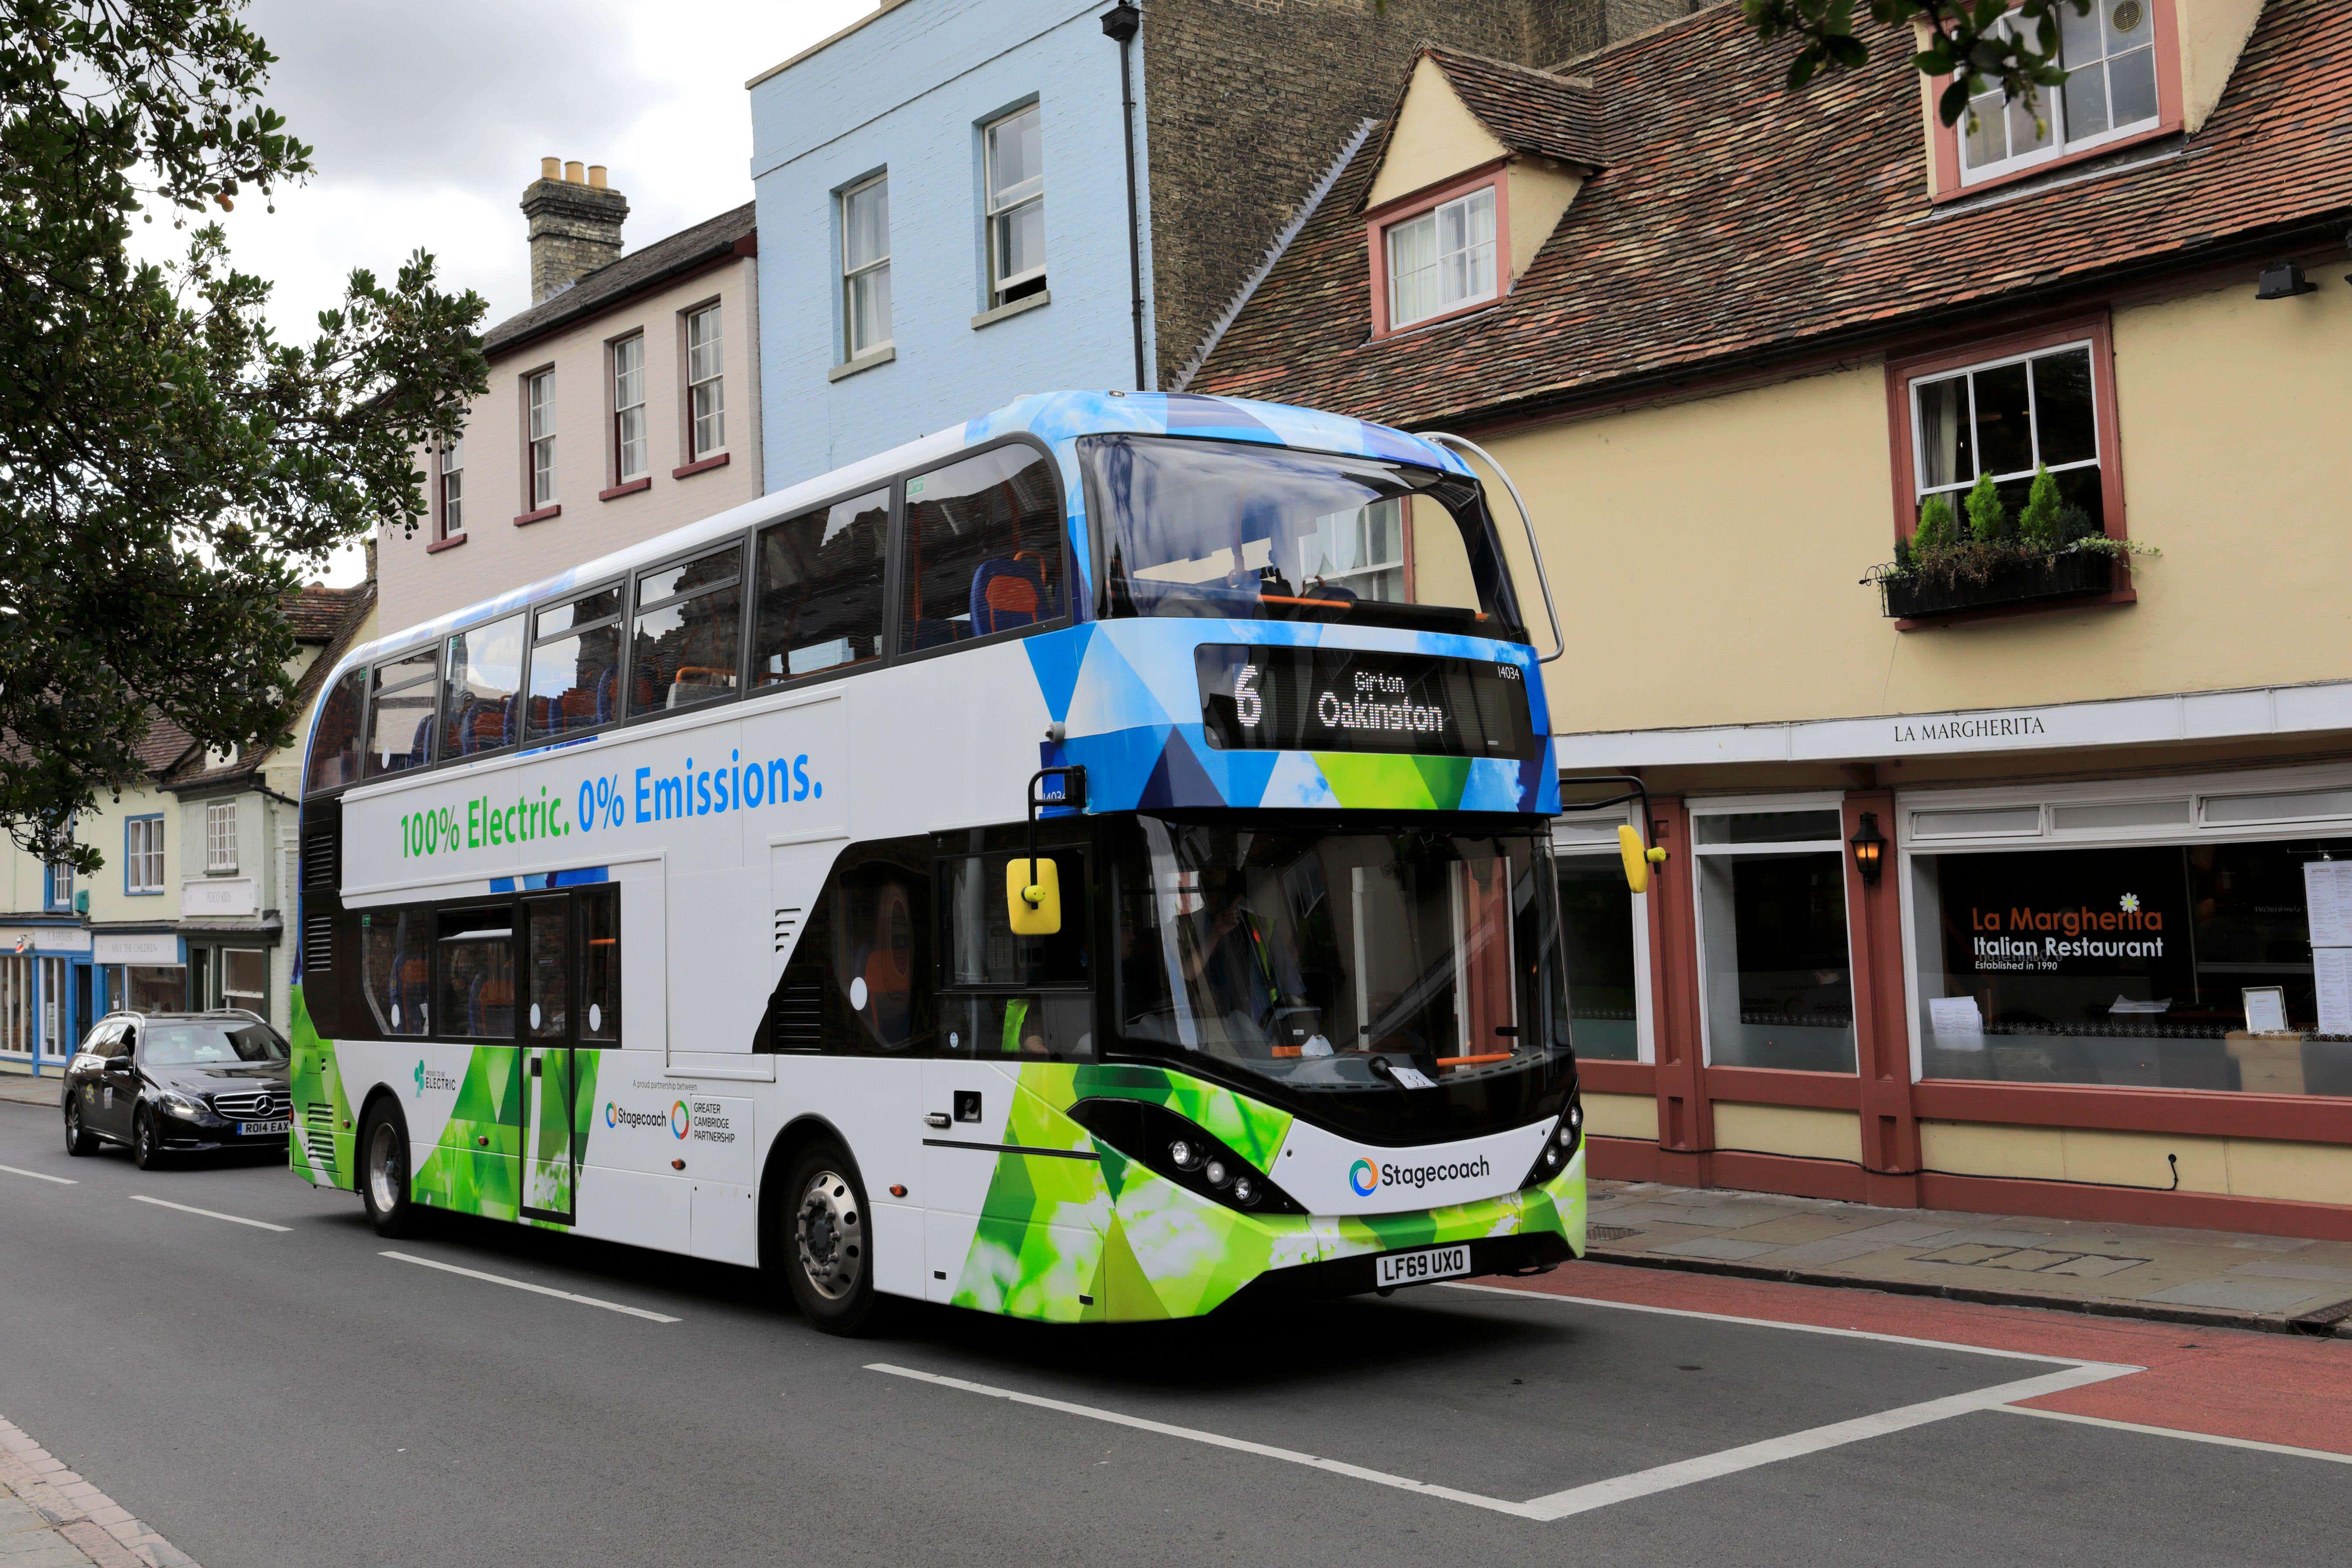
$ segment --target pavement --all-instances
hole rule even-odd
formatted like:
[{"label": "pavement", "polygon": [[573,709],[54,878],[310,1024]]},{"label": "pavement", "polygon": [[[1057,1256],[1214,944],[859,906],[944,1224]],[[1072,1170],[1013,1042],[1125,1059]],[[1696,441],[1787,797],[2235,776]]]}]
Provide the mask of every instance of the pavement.
[{"label": "pavement", "polygon": [[49,1106],[0,1105],[0,1413],[78,1478],[89,1520],[111,1508],[211,1568],[295,1562],[404,1568],[558,1559],[665,1568],[719,1562],[1379,1564],[1577,1556],[1651,1563],[2035,1564],[2056,1561],[2256,1564],[2332,1560],[2352,1531],[2352,1343],[1589,1262],[1526,1281],[1455,1281],[1346,1301],[1293,1300],[1192,1322],[1071,1331],[911,1305],[878,1337],[851,1342],[814,1333],[750,1270],[443,1215],[412,1239],[377,1238],[351,1194],[311,1190],[277,1165],[214,1161],[142,1173],[118,1152],[68,1159]]}]

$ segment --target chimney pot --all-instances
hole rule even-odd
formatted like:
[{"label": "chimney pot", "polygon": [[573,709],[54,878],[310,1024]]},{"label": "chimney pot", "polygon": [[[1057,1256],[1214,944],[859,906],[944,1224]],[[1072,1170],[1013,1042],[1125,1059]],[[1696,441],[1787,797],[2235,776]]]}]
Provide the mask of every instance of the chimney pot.
[{"label": "chimney pot", "polygon": [[588,184],[593,188],[601,189],[607,188],[608,171],[605,165],[589,165],[587,169]]},{"label": "chimney pot", "polygon": [[551,156],[542,158],[541,167],[541,178],[547,180],[556,180],[561,178],[561,166],[559,158]]},{"label": "chimney pot", "polygon": [[575,159],[563,163],[563,178],[566,183],[576,184],[584,183],[583,163]]}]

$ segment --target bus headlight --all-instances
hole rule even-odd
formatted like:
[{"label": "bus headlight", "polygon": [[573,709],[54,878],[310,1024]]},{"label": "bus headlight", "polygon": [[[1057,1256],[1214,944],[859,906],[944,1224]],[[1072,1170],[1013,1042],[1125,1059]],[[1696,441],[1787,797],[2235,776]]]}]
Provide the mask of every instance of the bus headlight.
[{"label": "bus headlight", "polygon": [[1199,1146],[1189,1139],[1178,1138],[1169,1143],[1169,1158],[1179,1170],[1189,1172],[1199,1167],[1202,1162],[1202,1154]]},{"label": "bus headlight", "polygon": [[1212,1187],[1222,1188],[1227,1185],[1232,1174],[1231,1170],[1222,1159],[1209,1158],[1202,1166],[1202,1175]]},{"label": "bus headlight", "polygon": [[1067,1114],[1105,1145],[1197,1196],[1227,1207],[1260,1213],[1303,1215],[1307,1211],[1253,1163],[1188,1119],[1158,1104],[1121,1098],[1105,1097],[1084,1100],[1070,1108]]},{"label": "bus headlight", "polygon": [[1522,1188],[1540,1185],[1555,1178],[1574,1156],[1580,1143],[1583,1116],[1579,1089],[1571,1084],[1567,1105],[1544,1142],[1522,1184]]}]

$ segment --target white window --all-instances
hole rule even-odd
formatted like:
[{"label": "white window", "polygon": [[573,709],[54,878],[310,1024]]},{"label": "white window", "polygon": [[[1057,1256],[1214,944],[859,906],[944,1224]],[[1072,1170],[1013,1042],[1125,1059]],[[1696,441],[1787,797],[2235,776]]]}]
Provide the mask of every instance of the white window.
[{"label": "white window", "polygon": [[1033,105],[984,128],[987,242],[990,263],[990,304],[991,309],[1043,291],[1046,287],[1040,108]]},{"label": "white window", "polygon": [[206,869],[208,873],[236,871],[238,868],[237,808],[235,799],[208,801],[205,807]]},{"label": "white window", "polygon": [[2047,466],[2056,482],[2065,509],[2067,538],[2105,531],[2091,344],[2075,342],[1912,383],[1917,499],[1922,509],[1933,496],[1943,496],[1958,528],[1968,526],[1967,494],[1981,474],[1991,475],[2007,514],[2014,521],[2023,511],[2038,466]]},{"label": "white window", "polygon": [[1389,278],[1391,328],[1402,327],[1496,295],[1495,192],[1491,185],[1389,226],[1385,232]]},{"label": "white window", "polygon": [[1300,583],[1345,587],[1360,599],[1393,603],[1409,602],[1404,564],[1408,552],[1404,501],[1391,496],[1353,510],[1318,517],[1315,529],[1298,538],[1298,575]]},{"label": "white window", "polygon": [[1853,1073],[1856,1069],[1852,972],[1845,897],[1846,848],[1838,799],[1831,797],[1693,804],[1690,836],[1697,895],[1705,1061],[1710,1066]]},{"label": "white window", "polygon": [[126,825],[126,892],[132,894],[153,894],[164,891],[165,869],[163,816],[131,817]]},{"label": "white window", "polygon": [[69,863],[60,862],[48,865],[46,868],[46,888],[47,908],[55,910],[69,910],[73,908],[74,888],[74,870]]},{"label": "white window", "polygon": [[720,306],[714,304],[689,313],[687,320],[689,444],[688,461],[698,461],[726,448],[724,388],[722,371],[723,335]]},{"label": "white window", "polygon": [[526,379],[530,509],[535,510],[554,503],[556,495],[553,391],[554,372],[551,369],[531,374]]},{"label": "white window", "polygon": [[1959,128],[1963,181],[1972,182],[2019,171],[2156,125],[2159,113],[2154,44],[2154,0],[2095,0],[2089,15],[2078,16],[2069,5],[2057,8],[2061,25],[2060,60],[2070,73],[2063,89],[2039,93],[2034,102],[2004,101],[1998,89],[1972,99]]},{"label": "white window", "polygon": [[641,332],[614,343],[612,353],[614,440],[615,484],[626,483],[646,476],[647,454],[645,385],[645,341]]},{"label": "white window", "polygon": [[845,358],[852,361],[890,346],[892,336],[887,177],[883,174],[842,193],[841,221],[843,237],[844,311]]},{"label": "white window", "polygon": [[438,456],[439,479],[440,535],[445,538],[461,535],[465,530],[462,509],[463,468],[463,438],[447,443]]}]

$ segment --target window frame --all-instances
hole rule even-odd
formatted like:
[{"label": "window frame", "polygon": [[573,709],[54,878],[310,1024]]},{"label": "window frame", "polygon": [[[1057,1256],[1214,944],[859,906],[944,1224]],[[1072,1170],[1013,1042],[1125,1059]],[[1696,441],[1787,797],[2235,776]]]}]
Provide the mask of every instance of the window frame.
[{"label": "window frame", "polygon": [[[1862,972],[1857,968],[1854,949],[1856,910],[1844,875],[1850,870],[1843,825],[1844,795],[1834,790],[1782,794],[1692,797],[1685,801],[1688,832],[1685,876],[1690,901],[1693,963],[1701,987],[1697,1009],[1700,1067],[1708,1071],[1801,1073],[1807,1079],[1825,1082],[1859,1081],[1864,1062],[1864,1034],[1865,1026],[1859,996]],[[1790,858],[1833,853],[1840,868],[1847,983],[1855,1013],[1847,1026],[1854,1054],[1854,1067],[1845,1069],[1759,1068],[1748,1063],[1718,1062],[1714,1058],[1713,1026],[1704,989],[1709,973],[1703,861],[1717,858]],[[1701,817],[1773,814],[1787,812],[1826,812],[1837,817],[1840,825],[1829,839],[1797,839],[1731,844],[1702,844],[1697,826]]]},{"label": "window frame", "polygon": [[[464,437],[462,432],[456,441],[439,446],[435,451],[433,504],[435,521],[434,540],[436,543],[465,538],[466,531],[463,515]],[[449,460],[454,450],[458,459],[453,468]],[[449,487],[454,479],[458,485],[454,495]]]},{"label": "window frame", "polygon": [[[1510,267],[1507,157],[1492,160],[1448,181],[1401,195],[1366,212],[1364,216],[1370,268],[1369,284],[1374,339],[1417,331],[1478,311],[1492,309],[1509,297],[1516,280]],[[1481,189],[1492,189],[1495,205],[1495,273],[1492,292],[1402,325],[1392,321],[1389,232],[1455,201],[1466,199]]]},{"label": "window frame", "polygon": [[70,862],[45,862],[43,866],[43,906],[46,912],[72,912],[74,908],[75,879]]},{"label": "window frame", "polygon": [[[616,629],[618,647],[614,668],[616,698],[625,691],[628,671],[631,575],[625,574],[567,588],[557,597],[531,602],[523,606],[525,620],[522,684],[525,710],[514,752],[529,752],[610,731],[626,721],[625,700],[616,700],[616,716],[596,725],[536,738],[531,732],[529,706],[537,652],[540,647],[612,624]],[[605,591],[618,591],[621,605],[611,616],[540,637],[537,628],[538,616],[546,610],[562,607]],[[479,625],[504,617],[493,616]],[[473,753],[477,759],[491,753]]]},{"label": "window frame", "polygon": [[[2076,344],[2089,346],[2095,447],[2101,476],[2101,503],[2105,538],[2127,540],[2124,479],[2110,317],[2103,310],[2094,315],[2059,318],[1996,336],[1887,361],[1885,371],[1889,414],[1895,540],[1908,541],[1916,531],[1919,500],[1916,477],[1919,470],[1915,386],[1958,373],[1992,368]],[[2114,561],[2114,585],[2105,595],[1938,615],[1929,619],[1898,618],[1895,624],[1898,631],[1971,618],[2081,608],[2084,605],[2135,602],[2128,557]]]},{"label": "window frame", "polygon": [[[451,668],[450,647],[456,640],[520,615],[523,622],[521,663],[519,668],[519,695],[528,703],[531,633],[535,623],[536,606],[526,605],[482,616],[442,635],[436,643],[427,645],[436,655],[434,752],[421,769],[403,771],[414,772],[512,754],[528,747],[528,719],[517,725],[517,741],[447,757],[441,754],[449,739],[446,731],[449,672]],[[423,649],[411,649],[407,658]]]},{"label": "window frame", "polygon": [[[323,796],[404,773],[428,771],[439,764],[431,752],[437,752],[442,716],[440,707],[446,671],[446,640],[435,639],[389,651],[354,668],[365,673],[362,688],[359,776],[334,791],[321,792]],[[377,698],[381,695],[399,695],[416,686],[430,683],[434,696],[432,713],[434,743],[425,760],[415,767],[371,773],[368,765],[373,753],[369,749]],[[431,654],[436,660],[433,673],[379,693],[374,677],[388,666],[404,662],[422,654]]]},{"label": "window frame", "polygon": [[[165,814],[154,813],[126,817],[124,824],[124,895],[131,897],[163,896],[169,869],[165,858],[164,828]],[[144,847],[133,849],[133,828],[143,825],[146,828]],[[142,879],[140,873],[150,861],[153,870],[152,879]]]},{"label": "window frame", "polygon": [[[240,867],[239,820],[236,795],[211,798],[205,801],[205,874],[208,877],[238,875]],[[219,827],[225,821],[227,826],[227,859],[225,865],[221,860]]]},{"label": "window frame", "polygon": [[838,342],[838,364],[852,364],[895,350],[895,309],[888,336],[862,347],[856,342],[856,281],[878,270],[888,272],[892,259],[890,226],[885,217],[882,253],[877,258],[854,267],[850,260],[850,200],[856,195],[881,185],[887,191],[890,177],[887,166],[837,188],[835,201],[838,237],[836,255],[842,326]]},{"label": "window frame", "polygon": [[[681,468],[690,468],[729,454],[730,448],[725,434],[725,340],[724,298],[714,297],[678,310],[680,365]],[[694,322],[707,316],[717,318],[716,353],[711,374],[698,380],[694,376]],[[720,436],[717,444],[706,448],[699,445],[698,420],[695,404],[695,394],[704,385],[715,386]]]},{"label": "window frame", "polygon": [[[719,538],[706,540],[629,570],[620,624],[623,646],[618,683],[623,697],[616,706],[620,717],[613,722],[622,725],[641,724],[706,710],[740,700],[745,696],[754,595],[751,568],[757,529],[740,529]],[[642,714],[630,714],[627,695],[635,687],[635,621],[648,610],[659,610],[716,590],[717,585],[701,586],[644,605],[639,602],[642,583],[646,577],[730,547],[738,553],[738,626],[734,688],[719,695],[704,698],[679,709],[662,708]],[[529,607],[534,618],[540,605]]]},{"label": "window frame", "polygon": [[[1043,170],[1043,136],[1042,99],[1034,98],[980,122],[982,235],[983,248],[984,310],[994,310],[1047,290],[1050,268],[1045,261],[1025,272],[1002,277],[998,275],[997,224],[1033,204],[1043,209],[1048,190]],[[1032,114],[1037,115],[1040,164],[1034,191],[1001,206],[997,202],[992,134],[998,128]],[[1007,299],[1007,290],[1034,283],[1039,286],[1016,299]]]},{"label": "window frame", "polygon": [[[638,326],[607,340],[604,348],[606,474],[609,481],[599,500],[608,500],[650,487],[654,466],[651,455],[648,383],[649,363],[644,329]],[[636,399],[634,404],[622,404],[622,358],[634,346],[635,355]],[[635,415],[637,449],[641,466],[634,473],[623,468],[628,441],[624,426],[632,413]]]},{"label": "window frame", "polygon": [[[1922,79],[1923,108],[1929,128],[1931,201],[1950,202],[2178,133],[2185,128],[2181,57],[2176,11],[2168,0],[2145,0],[2152,26],[2158,115],[2153,123],[2139,123],[2125,131],[2104,132],[2070,143],[2061,135],[2051,150],[2013,158],[1970,174],[1963,164],[1959,126],[1943,124],[1936,107],[1953,79],[1948,75]],[[2057,125],[2063,127],[2063,88],[2053,89]]]},{"label": "window frame", "polygon": [[[893,647],[895,605],[889,598],[903,510],[902,475],[786,511],[751,529],[746,534],[748,616],[745,621],[742,678],[745,697],[797,689],[805,686],[842,677],[854,670],[880,668],[888,662]],[[877,657],[762,683],[752,665],[759,616],[760,538],[767,530],[859,499],[878,490],[884,493],[886,512],[883,600]]]},{"label": "window frame", "polygon": [[[561,503],[557,482],[554,383],[556,367],[551,363],[520,374],[522,451],[521,478],[523,510],[517,521],[532,521],[558,514]],[[547,456],[548,495],[541,500],[538,486],[541,470],[538,460],[543,447]],[[535,402],[533,394],[543,385],[547,389],[544,398]],[[543,410],[545,415],[543,422],[538,417]],[[533,433],[543,427],[544,435]]]},{"label": "window frame", "polygon": [[[891,477],[892,506],[890,549],[886,574],[886,649],[882,666],[907,664],[1075,626],[1076,603],[1081,587],[1090,595],[1097,591],[1091,584],[1076,584],[1071,576],[1076,567],[1069,539],[1071,510],[1066,479],[1055,457],[1043,440],[1026,432],[1010,434],[900,472]],[[898,637],[902,615],[908,523],[905,489],[907,482],[1011,445],[1028,446],[1044,458],[1053,475],[1060,516],[1056,531],[1064,582],[1064,605],[1060,616],[1022,626],[923,649],[900,649]]]}]

